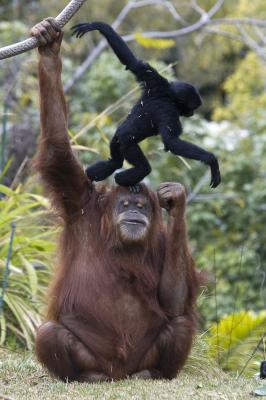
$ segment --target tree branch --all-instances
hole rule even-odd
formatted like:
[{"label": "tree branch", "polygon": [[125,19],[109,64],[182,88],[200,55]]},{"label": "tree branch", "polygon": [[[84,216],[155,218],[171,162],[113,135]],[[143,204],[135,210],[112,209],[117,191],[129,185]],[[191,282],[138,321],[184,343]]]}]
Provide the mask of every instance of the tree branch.
[{"label": "tree branch", "polygon": [[206,27],[202,29],[204,33],[218,35],[230,38],[230,39],[237,40],[243,42],[243,36],[230,32],[225,31],[220,29],[217,29]]},{"label": "tree branch", "polygon": [[210,24],[214,25],[239,25],[237,24],[246,25],[251,25],[255,26],[266,27],[266,20],[253,18],[218,18],[213,20],[212,21],[211,19]]},{"label": "tree branch", "polygon": [[259,45],[246,31],[244,27],[240,24],[237,25],[237,26],[244,40],[251,49],[257,53],[259,57],[265,60],[266,60],[265,48],[264,50],[264,48],[259,46]]},{"label": "tree branch", "polygon": [[[265,59],[264,50],[251,38],[247,34],[243,34],[243,32],[239,35],[221,30],[216,30],[208,27],[212,25],[233,25],[239,29],[239,25],[250,25],[260,27],[266,27],[266,20],[264,20],[253,18],[220,18],[212,19],[221,8],[224,3],[224,0],[218,0],[211,9],[207,12],[200,7],[196,0],[192,0],[192,4],[191,7],[199,13],[200,17],[195,23],[188,25],[176,30],[170,31],[152,31],[142,32],[142,36],[146,38],[165,39],[176,38],[187,35],[199,30],[202,30],[207,33],[212,34],[218,34],[242,41],[259,54],[259,56]],[[174,18],[184,25],[185,23],[184,19],[179,15],[172,3],[168,0],[134,0],[127,3],[115,20],[111,26],[116,30],[125,19],[132,9],[157,5],[167,8]],[[77,80],[79,80],[96,59],[107,46],[106,40],[102,39],[99,43],[90,53],[81,65],[78,67],[71,80],[69,80],[65,86],[65,92],[71,89]],[[123,39],[127,42],[135,41],[135,34],[123,35]]]},{"label": "tree branch", "polygon": [[[135,9],[155,5],[159,5],[164,7],[168,9],[174,18],[183,24],[186,23],[178,13],[170,1],[158,0],[134,0],[129,2],[128,2],[118,15],[112,25],[113,29],[117,29],[125,19],[132,9]],[[91,52],[80,66],[76,71],[72,78],[66,84],[64,88],[65,92],[69,91],[75,83],[87,70],[95,60],[107,46],[107,43],[105,39],[102,39],[99,43]]]}]

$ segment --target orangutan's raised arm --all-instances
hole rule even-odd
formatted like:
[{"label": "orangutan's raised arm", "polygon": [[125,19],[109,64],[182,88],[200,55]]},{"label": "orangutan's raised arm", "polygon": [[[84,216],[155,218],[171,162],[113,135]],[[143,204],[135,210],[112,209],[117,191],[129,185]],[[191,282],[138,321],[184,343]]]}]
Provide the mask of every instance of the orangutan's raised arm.
[{"label": "orangutan's raised arm", "polygon": [[55,206],[65,218],[66,217],[81,210],[81,201],[84,195],[91,189],[91,185],[86,176],[81,166],[74,156],[72,152],[67,130],[68,129],[67,110],[61,79],[62,62],[59,53],[63,35],[54,19],[50,18],[34,26],[31,31],[32,35],[42,40],[43,45],[39,47],[39,76],[40,98],[41,126],[41,136],[38,149],[38,153],[35,159],[35,167],[39,171],[50,196],[51,196]]},{"label": "orangutan's raised arm", "polygon": [[198,290],[197,275],[192,256],[189,249],[186,230],[185,214],[186,200],[185,189],[180,183],[165,183],[160,185],[158,192],[159,200],[162,207],[168,209],[169,217],[167,230],[166,249],[165,261],[160,283],[159,292],[159,298],[161,304],[170,318],[172,318],[186,315],[187,311],[186,308],[194,304]]}]

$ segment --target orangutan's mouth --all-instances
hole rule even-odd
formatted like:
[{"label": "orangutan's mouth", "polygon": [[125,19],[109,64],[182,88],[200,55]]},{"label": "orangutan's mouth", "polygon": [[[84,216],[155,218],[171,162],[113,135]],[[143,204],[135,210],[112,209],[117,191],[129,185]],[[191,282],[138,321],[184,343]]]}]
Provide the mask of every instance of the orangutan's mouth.
[{"label": "orangutan's mouth", "polygon": [[137,219],[125,219],[127,220],[123,220],[123,224],[124,223],[132,225],[136,225],[140,224],[142,225],[146,225],[145,222],[145,221]]}]

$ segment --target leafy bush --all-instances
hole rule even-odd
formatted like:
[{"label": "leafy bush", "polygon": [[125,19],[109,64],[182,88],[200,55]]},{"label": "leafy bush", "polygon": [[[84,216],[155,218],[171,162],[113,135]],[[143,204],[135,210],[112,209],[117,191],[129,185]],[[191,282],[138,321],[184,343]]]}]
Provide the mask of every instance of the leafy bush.
[{"label": "leafy bush", "polygon": [[[0,326],[1,330],[0,345],[4,344],[14,346],[23,345],[31,349],[36,326],[40,325],[41,315],[41,307],[51,271],[50,260],[54,250],[54,230],[51,223],[47,226],[48,201],[43,197],[39,195],[28,193],[20,185],[15,191],[0,184],[0,195],[2,194],[0,202],[0,285],[1,289],[0,296],[3,300],[3,309],[0,313]],[[10,242],[11,223],[16,226],[6,290],[3,294],[4,277]]]},{"label": "leafy bush", "polygon": [[208,340],[212,357],[216,358],[220,366],[226,370],[236,371],[240,374],[243,369],[246,376],[251,376],[259,370],[258,364],[263,360],[262,347],[258,346],[262,337],[265,332],[266,320],[266,312],[262,311],[256,314],[248,311],[243,311],[226,316],[220,320],[218,324],[213,324],[210,328],[210,336]]}]

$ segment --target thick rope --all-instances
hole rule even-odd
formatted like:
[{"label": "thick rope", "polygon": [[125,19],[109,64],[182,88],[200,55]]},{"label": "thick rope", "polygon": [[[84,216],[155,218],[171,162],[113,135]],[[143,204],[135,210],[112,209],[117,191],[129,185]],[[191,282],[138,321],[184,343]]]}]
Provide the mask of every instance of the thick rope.
[{"label": "thick rope", "polygon": [[[39,43],[36,38],[32,37],[18,43],[8,46],[4,47],[0,49],[0,60],[15,56],[24,52],[26,52],[37,47]],[[66,24],[85,2],[87,0],[72,0],[56,18],[56,20],[59,24],[61,28]]]}]

